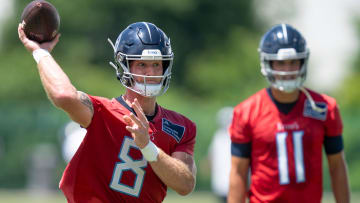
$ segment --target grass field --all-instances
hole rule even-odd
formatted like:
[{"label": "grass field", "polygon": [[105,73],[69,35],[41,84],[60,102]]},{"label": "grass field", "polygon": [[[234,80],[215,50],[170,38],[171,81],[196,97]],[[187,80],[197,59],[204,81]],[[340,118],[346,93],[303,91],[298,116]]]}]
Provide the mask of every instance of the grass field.
[{"label": "grass field", "polygon": [[[63,193],[51,193],[40,195],[41,194],[32,193],[24,191],[0,190],[0,203],[24,203],[22,202],[30,203],[62,203],[67,202],[62,194]],[[217,203],[217,199],[212,193],[208,192],[195,192],[189,195],[184,197],[180,196],[171,191],[165,199],[164,203],[185,203],[200,202],[213,203]],[[333,197],[331,193],[324,193],[323,203],[334,203]],[[352,193],[351,202],[360,202],[360,193]]]},{"label": "grass field", "polygon": [[[24,203],[22,202],[31,203],[62,203],[66,202],[66,200],[61,192],[57,193],[45,193],[47,194],[31,193],[26,191],[10,190],[0,190],[0,203]],[[216,203],[216,197],[208,192],[196,192],[184,197],[180,196],[171,191],[165,199],[164,203],[184,203],[197,202]]]}]

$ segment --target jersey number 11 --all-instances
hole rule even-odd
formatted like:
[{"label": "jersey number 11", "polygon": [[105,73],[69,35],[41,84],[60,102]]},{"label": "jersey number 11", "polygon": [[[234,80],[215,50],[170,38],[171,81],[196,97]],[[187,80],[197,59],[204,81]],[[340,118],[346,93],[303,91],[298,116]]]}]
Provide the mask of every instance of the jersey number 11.
[{"label": "jersey number 11", "polygon": [[[279,177],[280,185],[285,185],[290,183],[289,174],[288,155],[287,150],[286,139],[288,135],[288,132],[281,132],[276,134],[277,153],[278,157],[278,165]],[[305,182],[305,171],[303,155],[303,145],[302,138],[304,134],[304,131],[294,131],[292,134],[293,145],[294,151],[295,169],[296,175],[296,182],[299,183]]]}]

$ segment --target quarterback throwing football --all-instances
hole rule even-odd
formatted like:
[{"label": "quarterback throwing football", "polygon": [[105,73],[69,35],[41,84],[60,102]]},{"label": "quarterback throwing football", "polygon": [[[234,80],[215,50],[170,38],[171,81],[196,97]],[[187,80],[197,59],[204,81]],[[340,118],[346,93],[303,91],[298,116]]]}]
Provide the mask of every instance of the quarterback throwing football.
[{"label": "quarterback throwing football", "polygon": [[[281,24],[273,27],[262,37],[259,48],[261,63],[261,72],[270,83],[270,87],[261,90],[235,107],[230,131],[232,143],[231,149],[232,161],[228,202],[232,203],[245,202],[248,195],[250,202],[263,202],[320,203],[322,196],[322,149],[324,145],[328,161],[333,191],[336,201],[346,203],[350,200],[349,187],[346,163],[344,157],[342,135],[343,126],[335,99],[323,94],[319,94],[302,86],[306,77],[309,52],[304,38],[298,31],[288,24]],[[249,168],[251,170],[250,183],[247,182]]]},{"label": "quarterback throwing football", "polygon": [[18,26],[19,37],[26,49],[32,53],[36,61],[42,83],[49,98],[55,106],[65,111],[71,119],[87,129],[87,133],[82,143],[74,156],[65,169],[60,183],[60,187],[69,202],[139,202],[163,202],[168,186],[181,195],[187,195],[192,191],[195,185],[196,168],[194,163],[193,154],[195,142],[196,130],[195,124],[182,115],[164,108],[157,104],[156,97],[163,94],[168,89],[171,75],[173,56],[170,41],[163,31],[153,24],[145,22],[139,22],[130,25],[120,33],[114,45],[110,40],[114,50],[115,64],[111,63],[121,84],[126,87],[126,93],[116,98],[110,99],[90,95],[77,90],[71,83],[67,76],[49,53],[59,41],[59,35],[51,42],[39,44],[30,40],[25,36],[22,24]]}]

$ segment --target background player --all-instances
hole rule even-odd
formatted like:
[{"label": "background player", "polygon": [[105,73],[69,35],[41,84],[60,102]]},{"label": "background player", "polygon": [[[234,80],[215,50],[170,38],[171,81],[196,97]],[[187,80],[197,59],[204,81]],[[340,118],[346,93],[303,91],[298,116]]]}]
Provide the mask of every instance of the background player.
[{"label": "background player", "polygon": [[39,44],[30,40],[25,36],[22,23],[18,28],[19,38],[28,51],[32,53],[38,64],[38,69],[43,86],[49,98],[55,106],[65,111],[71,119],[87,129],[87,133],[81,145],[65,170],[59,186],[69,202],[162,202],[166,194],[167,186],[182,195],[188,194],[194,189],[196,172],[193,156],[196,132],[195,124],[180,114],[163,108],[156,103],[156,97],[164,93],[169,86],[173,57],[170,41],[163,31],[153,24],[144,22],[139,22],[130,25],[120,33],[115,45],[113,45],[116,63],[115,67],[118,78],[126,88],[126,93],[115,99],[110,99],[89,95],[77,90],[71,83],[67,76],[49,53],[55,46],[59,39],[59,35],[51,42]]},{"label": "background player", "polygon": [[238,105],[234,110],[233,120],[230,129],[232,143],[231,147],[232,163],[230,177],[229,202],[245,202],[248,184],[247,180],[249,168],[251,169],[251,181],[249,193],[250,202],[317,202],[321,202],[322,194],[322,146],[324,146],[327,156],[334,196],[337,202],[349,202],[350,194],[346,163],[344,157],[342,135],[342,123],[335,99],[323,94],[319,94],[303,87],[303,83],[306,77],[309,52],[306,46],[306,41],[298,31],[289,25],[281,24],[273,27],[262,37],[259,48],[261,63],[261,71],[270,84],[269,88],[263,89]]},{"label": "background player", "polygon": [[213,192],[218,198],[219,202],[227,202],[227,197],[229,185],[230,162],[231,158],[230,150],[230,142],[231,144],[229,133],[228,131],[232,118],[233,107],[227,106],[222,108],[218,111],[217,116],[218,129],[215,133],[210,144],[208,152],[208,159],[211,165],[211,187]]}]

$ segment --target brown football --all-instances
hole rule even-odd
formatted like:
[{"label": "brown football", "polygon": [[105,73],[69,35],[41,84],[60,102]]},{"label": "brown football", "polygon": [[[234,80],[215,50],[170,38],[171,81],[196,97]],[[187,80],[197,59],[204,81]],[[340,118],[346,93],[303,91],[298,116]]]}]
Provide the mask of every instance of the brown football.
[{"label": "brown football", "polygon": [[21,22],[25,21],[24,30],[27,37],[32,40],[36,41],[40,43],[50,41],[55,37],[59,30],[60,23],[60,19],[59,14],[56,8],[50,3],[46,1],[42,0],[36,0],[31,2],[25,7],[21,16]]}]

